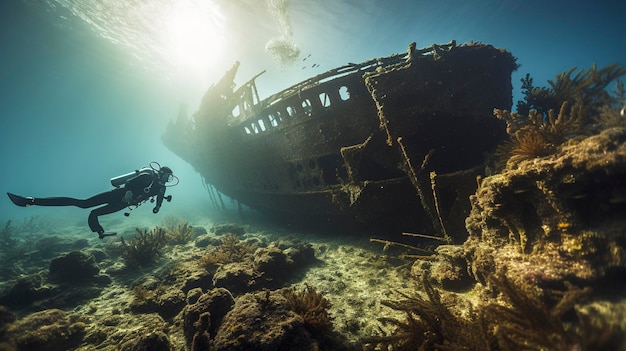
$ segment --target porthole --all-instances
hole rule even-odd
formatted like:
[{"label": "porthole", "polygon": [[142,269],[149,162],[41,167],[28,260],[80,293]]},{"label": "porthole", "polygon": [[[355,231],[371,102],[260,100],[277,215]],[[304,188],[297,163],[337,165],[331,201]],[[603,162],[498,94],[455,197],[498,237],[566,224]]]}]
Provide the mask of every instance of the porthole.
[{"label": "porthole", "polygon": [[341,86],[339,90],[339,95],[341,99],[341,100],[346,101],[350,99],[350,94],[347,86]]},{"label": "porthole", "polygon": [[329,95],[325,92],[323,92],[319,94],[320,101],[323,107],[330,107],[331,103]]},{"label": "porthole", "polygon": [[296,113],[294,108],[290,106],[289,105],[286,109],[289,116],[294,118]]},{"label": "porthole", "polygon": [[240,113],[239,105],[236,105],[232,112],[232,116],[236,118],[239,117]]},{"label": "porthole", "polygon": [[304,99],[302,103],[302,107],[304,111],[305,114],[310,116],[311,114],[312,109],[310,100],[308,99]]},{"label": "porthole", "polygon": [[278,126],[278,122],[274,114],[269,114],[268,117],[271,126],[274,127]]}]

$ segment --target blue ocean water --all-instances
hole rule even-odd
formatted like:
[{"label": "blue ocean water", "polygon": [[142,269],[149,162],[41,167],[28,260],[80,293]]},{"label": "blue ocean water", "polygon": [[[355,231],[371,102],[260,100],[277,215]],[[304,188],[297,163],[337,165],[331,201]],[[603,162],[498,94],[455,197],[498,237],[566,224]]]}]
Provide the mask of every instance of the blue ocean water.
[{"label": "blue ocean water", "polygon": [[[152,160],[171,166],[182,182],[172,190],[174,201],[163,208],[166,214],[177,206],[211,207],[198,173],[162,145],[161,136],[168,122],[176,117],[180,103],[185,103],[194,112],[204,91],[237,60],[242,62],[236,82],[241,83],[262,70],[268,70],[257,82],[263,97],[306,78],[343,64],[403,51],[414,40],[418,48],[437,43],[479,41],[510,50],[522,67],[513,75],[514,103],[521,98],[519,79],[529,72],[540,87],[557,74],[573,67],[588,68],[594,63],[601,67],[616,62],[626,64],[626,4],[614,1],[519,1],[503,0],[469,1],[301,1],[296,0],[238,1],[216,0],[90,1],[68,0],[10,0],[1,3],[0,110],[2,114],[0,172],[2,191],[31,196],[66,196],[84,197],[109,189],[109,178],[146,165]],[[29,209],[28,214],[5,199],[0,204],[0,220],[49,212],[60,214],[60,209]],[[79,217],[86,211],[65,209]]]},{"label": "blue ocean water", "polygon": [[[45,309],[43,316],[59,315],[59,307],[79,318],[73,347],[115,349],[130,339],[156,335],[158,325],[169,334],[171,345],[189,346],[189,326],[206,328],[206,315],[197,321],[171,316],[215,286],[233,288],[208,266],[219,261],[219,246],[233,245],[243,251],[241,261],[253,259],[255,266],[271,262],[248,277],[241,273],[243,286],[264,289],[262,301],[270,302],[270,292],[285,272],[285,284],[316,286],[332,300],[336,328],[360,339],[377,334],[376,318],[394,316],[379,302],[404,288],[414,294],[415,271],[388,253],[395,243],[343,236],[314,238],[303,233],[253,229],[239,240],[234,233],[244,233],[245,227],[228,224],[214,231],[211,215],[220,216],[197,171],[163,145],[161,137],[170,121],[175,119],[182,103],[194,112],[206,90],[236,61],[242,62],[236,81],[239,85],[263,70],[267,72],[256,81],[262,98],[307,78],[345,64],[405,51],[412,41],[420,48],[455,40],[459,44],[476,41],[511,51],[521,66],[513,75],[513,100],[509,106],[493,106],[510,110],[522,96],[520,79],[530,72],[537,86],[544,86],[560,72],[616,63],[626,65],[626,3],[617,1],[545,1],[485,0],[481,1],[273,0],[8,0],[0,2],[0,114],[0,232],[9,219],[24,232],[22,238],[1,237],[0,298],[23,314]],[[121,230],[117,238],[99,241],[86,225],[89,210],[70,207],[15,207],[3,193],[8,192],[34,197],[65,196],[84,198],[112,188],[108,179],[148,165],[152,160],[172,168],[180,183],[167,191],[173,198],[154,216],[151,205],[141,206],[126,218],[121,211],[101,219],[107,229]],[[122,237],[142,236],[139,228],[153,228],[169,218],[189,220],[196,230],[179,243],[171,244],[154,265],[134,266]],[[26,335],[45,344],[37,349],[61,350],[73,334],[57,328],[56,339],[47,341],[50,319],[41,317],[39,329],[28,321],[10,332],[13,339]],[[551,282],[551,273],[536,265],[522,279]],[[7,313],[0,305],[0,345],[6,335]],[[624,200],[619,193],[606,197],[620,210]],[[603,281],[617,297],[624,285]],[[141,294],[155,304],[142,311]],[[441,256],[465,257],[447,247]],[[565,233],[572,224],[566,221],[555,224]],[[254,318],[256,322],[275,324],[273,318]],[[623,301],[615,310],[616,316],[624,316]],[[571,240],[570,252],[576,250],[577,241]],[[54,227],[55,222],[63,222],[62,231]],[[431,267],[428,258],[421,267]],[[602,329],[589,321],[586,326]]]}]

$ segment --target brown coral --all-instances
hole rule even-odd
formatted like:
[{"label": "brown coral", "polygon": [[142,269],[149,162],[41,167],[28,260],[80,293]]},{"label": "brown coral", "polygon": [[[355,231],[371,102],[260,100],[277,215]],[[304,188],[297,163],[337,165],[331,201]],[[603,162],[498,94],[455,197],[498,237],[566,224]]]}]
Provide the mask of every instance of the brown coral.
[{"label": "brown coral", "polygon": [[184,221],[179,221],[177,226],[173,226],[166,231],[166,235],[169,242],[175,244],[184,244],[190,241],[193,236],[193,232],[194,228],[188,222]]},{"label": "brown coral", "polygon": [[497,338],[498,350],[611,350],[619,348],[620,338],[618,327],[602,319],[598,319],[584,313],[576,306],[583,302],[591,292],[591,287],[579,288],[565,280],[563,289],[559,290],[538,289],[528,284],[514,283],[501,273],[490,278],[490,285],[501,293],[505,303],[493,302],[484,307],[481,312],[484,320],[489,321],[489,331]]},{"label": "brown coral", "polygon": [[208,270],[214,270],[217,266],[228,263],[241,262],[255,251],[257,247],[254,243],[246,242],[240,240],[238,235],[230,233],[222,236],[220,245],[210,250],[200,258],[199,265]]},{"label": "brown coral", "polygon": [[584,114],[583,107],[579,102],[570,108],[566,100],[561,106],[557,116],[553,110],[549,110],[547,116],[534,110],[530,111],[527,117],[505,110],[494,109],[494,114],[497,118],[506,122],[507,126],[507,132],[512,136],[510,140],[499,146],[497,152],[497,165],[501,170],[506,165],[514,165],[524,160],[546,156],[555,152],[559,146],[569,139],[586,133],[583,126]]},{"label": "brown coral", "polygon": [[144,229],[136,228],[137,234],[130,240],[128,242],[122,238],[121,239],[123,250],[123,257],[127,266],[145,266],[153,264],[160,257],[166,241],[166,235],[164,229],[157,227],[149,231]]},{"label": "brown coral", "polygon": [[418,294],[412,295],[400,294],[402,299],[393,301],[389,300],[380,302],[395,310],[404,312],[407,317],[403,320],[391,318],[380,318],[381,322],[395,326],[396,330],[389,335],[375,336],[366,340],[367,344],[377,349],[386,350],[392,349],[400,351],[409,350],[489,350],[494,349],[495,339],[488,332],[489,328],[486,321],[470,309],[467,316],[462,316],[452,311],[451,307],[443,303],[440,292],[431,285],[427,277],[423,277],[422,285],[426,294],[426,299]]},{"label": "brown coral", "polygon": [[293,289],[286,289],[282,291],[283,296],[286,298],[292,310],[303,318],[305,327],[314,332],[321,333],[332,329],[332,319],[327,311],[331,306],[330,302],[312,286],[306,285],[304,289],[300,291]]}]

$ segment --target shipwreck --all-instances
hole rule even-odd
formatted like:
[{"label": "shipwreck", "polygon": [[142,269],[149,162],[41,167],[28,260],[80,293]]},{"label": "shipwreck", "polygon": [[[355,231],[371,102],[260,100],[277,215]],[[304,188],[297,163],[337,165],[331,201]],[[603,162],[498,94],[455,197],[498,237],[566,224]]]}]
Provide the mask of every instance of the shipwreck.
[{"label": "shipwreck", "polygon": [[510,108],[512,101],[511,73],[517,68],[514,57],[508,51],[479,43],[459,45],[455,41],[418,50],[413,42],[406,52],[339,67],[301,82],[261,100],[256,89],[256,80],[263,72],[236,88],[234,81],[239,62],[226,72],[221,80],[209,88],[191,119],[183,111],[169,124],[162,138],[166,146],[196,169],[215,198],[223,194],[245,205],[286,223],[308,225],[329,224],[338,228],[362,228],[415,231],[440,234],[465,232],[464,221],[470,209],[468,197],[477,187],[477,177],[485,172],[485,156],[507,137],[503,123],[492,116],[493,108]]}]

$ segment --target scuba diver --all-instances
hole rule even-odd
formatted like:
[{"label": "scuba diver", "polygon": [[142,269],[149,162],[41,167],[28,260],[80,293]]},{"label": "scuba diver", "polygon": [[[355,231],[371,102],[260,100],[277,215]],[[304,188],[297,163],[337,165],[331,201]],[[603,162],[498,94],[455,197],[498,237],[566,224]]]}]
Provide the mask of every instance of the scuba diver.
[{"label": "scuba diver", "polygon": [[[105,205],[92,210],[88,218],[88,224],[92,232],[97,232],[100,239],[118,234],[114,232],[105,232],[98,220],[98,216],[116,212],[127,207],[132,210],[131,206],[137,207],[148,200],[152,203],[156,201],[156,205],[153,209],[152,213],[158,213],[164,199],[171,202],[171,195],[165,196],[166,187],[178,185],[178,179],[169,167],[162,167],[156,162],[151,162],[149,166],[111,179],[111,184],[116,188],[109,191],[98,194],[86,199],[79,199],[67,197],[52,197],[44,198],[24,197],[6,192],[9,198],[16,206],[25,207],[34,205],[41,206],[74,206],[82,208],[89,208],[100,205]],[[175,184],[165,185],[173,180],[177,180]],[[125,212],[124,216],[129,216],[131,212]]]}]

